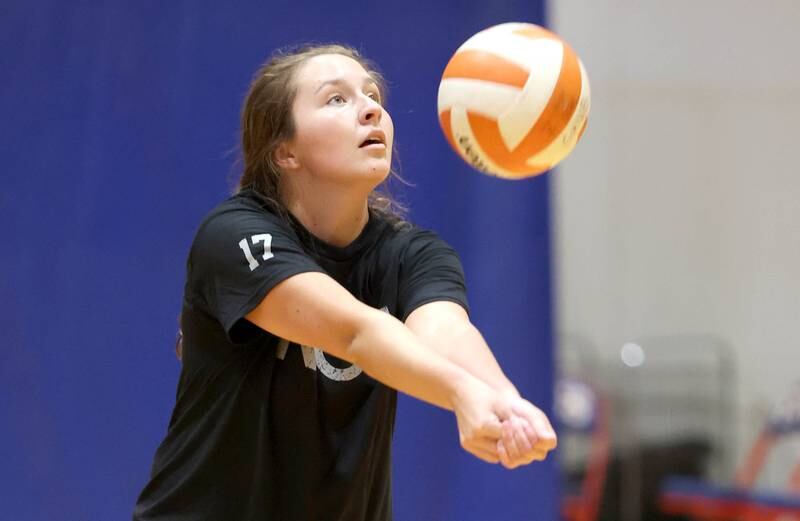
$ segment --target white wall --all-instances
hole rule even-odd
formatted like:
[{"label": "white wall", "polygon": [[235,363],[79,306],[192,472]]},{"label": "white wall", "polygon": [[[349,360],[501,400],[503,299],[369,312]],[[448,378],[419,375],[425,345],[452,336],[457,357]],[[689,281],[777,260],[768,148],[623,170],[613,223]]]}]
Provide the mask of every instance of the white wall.
[{"label": "white wall", "polygon": [[[580,54],[591,79],[592,103],[588,130],[575,150],[554,175],[554,212],[559,330],[564,338],[580,337],[596,345],[610,364],[617,362],[621,345],[630,340],[663,335],[711,334],[733,346],[737,363],[737,461],[753,439],[764,408],[788,390],[792,381],[800,379],[800,173],[797,154],[800,149],[800,1],[796,0],[629,0],[551,0],[551,26]],[[778,464],[769,485],[780,485],[784,478]]]}]

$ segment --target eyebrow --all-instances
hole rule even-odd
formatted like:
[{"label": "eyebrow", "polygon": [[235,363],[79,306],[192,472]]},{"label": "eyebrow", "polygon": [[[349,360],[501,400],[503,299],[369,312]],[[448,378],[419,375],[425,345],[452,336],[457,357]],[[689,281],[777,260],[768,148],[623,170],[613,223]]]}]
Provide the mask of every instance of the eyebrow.
[{"label": "eyebrow", "polygon": [[[330,85],[341,85],[346,83],[343,77],[338,77],[325,81],[315,90],[315,94],[322,90],[325,86]],[[363,81],[361,85],[366,85],[370,84],[374,85],[380,89],[378,82],[374,78],[370,76],[366,76]]]}]

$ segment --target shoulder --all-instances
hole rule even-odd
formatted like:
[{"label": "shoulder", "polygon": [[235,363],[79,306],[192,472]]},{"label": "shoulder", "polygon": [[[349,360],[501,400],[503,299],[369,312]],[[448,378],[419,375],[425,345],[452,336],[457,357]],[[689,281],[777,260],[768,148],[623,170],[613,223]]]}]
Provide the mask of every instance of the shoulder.
[{"label": "shoulder", "polygon": [[408,270],[416,271],[419,267],[436,265],[442,262],[448,264],[460,264],[459,256],[453,247],[435,231],[407,222],[397,223],[387,222],[384,226],[383,238],[380,242],[381,257],[386,263],[398,265],[402,273]]},{"label": "shoulder", "polygon": [[379,234],[384,243],[402,247],[415,246],[419,246],[426,243],[436,242],[445,243],[437,233],[391,214],[387,214],[379,211],[371,211],[371,218],[376,220],[380,224],[376,227],[380,230]]},{"label": "shoulder", "polygon": [[415,225],[397,234],[403,249],[397,257],[398,267],[398,294],[397,315],[403,322],[418,306],[437,301],[454,301],[467,310],[466,286],[463,268],[458,253],[438,233]]},{"label": "shoulder", "polygon": [[411,224],[396,231],[396,239],[402,247],[405,258],[416,256],[430,250],[446,250],[455,253],[455,250],[435,231]]},{"label": "shoulder", "polygon": [[255,194],[251,191],[233,195],[219,204],[206,214],[198,227],[192,246],[193,250],[205,247],[213,247],[221,240],[227,242],[233,239],[239,240],[251,234],[266,233],[294,236],[294,232],[288,222]]}]

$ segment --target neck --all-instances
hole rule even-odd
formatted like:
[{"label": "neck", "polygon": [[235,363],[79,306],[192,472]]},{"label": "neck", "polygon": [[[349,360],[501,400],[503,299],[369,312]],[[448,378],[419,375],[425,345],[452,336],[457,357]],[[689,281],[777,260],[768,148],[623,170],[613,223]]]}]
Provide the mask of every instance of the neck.
[{"label": "neck", "polygon": [[324,190],[319,186],[315,186],[313,190],[306,190],[296,187],[284,196],[284,200],[290,213],[313,235],[324,242],[337,247],[343,247],[353,242],[363,230],[369,220],[368,207],[368,194],[361,194],[355,195],[347,190],[331,188]]}]

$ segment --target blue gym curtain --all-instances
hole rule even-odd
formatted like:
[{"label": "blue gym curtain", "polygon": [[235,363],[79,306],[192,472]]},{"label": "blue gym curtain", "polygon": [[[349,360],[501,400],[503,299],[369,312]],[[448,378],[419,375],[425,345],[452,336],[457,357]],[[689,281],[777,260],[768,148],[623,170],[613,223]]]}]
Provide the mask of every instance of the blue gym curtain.
[{"label": "blue gym curtain", "polygon": [[[435,229],[461,253],[470,289],[473,321],[480,327],[508,374],[526,396],[549,412],[552,396],[552,331],[548,175],[519,183],[486,178],[467,167],[449,148],[437,124],[436,96],[439,77],[451,53],[470,35],[490,25],[514,20],[544,24],[544,0],[340,3],[267,2],[15,1],[0,6],[2,190],[0,194],[0,333],[0,491],[3,518],[25,520],[103,520],[128,518],[171,413],[179,368],[173,350],[188,245],[201,216],[229,192],[237,173],[235,165],[239,107],[253,72],[275,47],[293,43],[340,41],[354,45],[380,65],[388,79],[402,176],[414,186],[400,190],[416,223]],[[553,460],[511,472],[478,461],[460,450],[453,414],[403,397],[395,437],[395,511],[397,520],[555,520],[557,509],[557,471]]]}]

